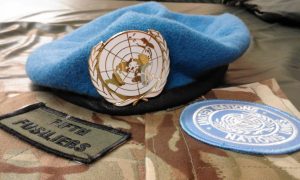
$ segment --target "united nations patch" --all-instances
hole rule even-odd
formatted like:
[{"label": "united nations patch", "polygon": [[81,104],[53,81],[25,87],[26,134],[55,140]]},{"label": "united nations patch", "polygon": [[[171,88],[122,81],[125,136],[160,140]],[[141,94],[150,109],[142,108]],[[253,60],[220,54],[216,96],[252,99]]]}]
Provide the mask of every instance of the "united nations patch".
[{"label": "united nations patch", "polygon": [[180,117],[180,123],[183,129],[191,136],[206,143],[223,148],[241,152],[260,154],[276,154],[289,153],[300,149],[300,145],[298,136],[300,127],[300,123],[299,119],[287,113],[275,108],[265,105],[248,102],[228,100],[208,100],[195,103],[185,108]]}]

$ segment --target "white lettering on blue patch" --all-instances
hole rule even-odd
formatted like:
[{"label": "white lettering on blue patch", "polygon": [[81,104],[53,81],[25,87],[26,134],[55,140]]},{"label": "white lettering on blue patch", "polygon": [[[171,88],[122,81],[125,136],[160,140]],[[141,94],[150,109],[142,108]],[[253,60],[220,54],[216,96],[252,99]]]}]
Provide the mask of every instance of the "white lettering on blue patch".
[{"label": "white lettering on blue patch", "polygon": [[253,105],[237,104],[215,104],[203,105],[196,110],[193,115],[193,122],[199,131],[206,135],[219,140],[237,144],[264,146],[276,145],[286,143],[295,139],[298,133],[297,129],[294,124],[285,117],[275,112]]}]

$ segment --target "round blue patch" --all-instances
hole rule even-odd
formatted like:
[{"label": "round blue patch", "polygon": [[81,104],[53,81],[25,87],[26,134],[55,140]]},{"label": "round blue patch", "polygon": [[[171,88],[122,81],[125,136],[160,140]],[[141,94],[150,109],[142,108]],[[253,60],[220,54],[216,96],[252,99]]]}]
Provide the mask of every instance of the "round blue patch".
[{"label": "round blue patch", "polygon": [[236,151],[257,154],[280,154],[293,152],[300,149],[300,138],[298,137],[300,126],[300,120],[297,118],[287,113],[272,107],[260,104],[248,102],[231,100],[205,100],[188,106],[183,111],[180,118],[180,123],[183,129],[191,136],[206,143],[219,147]]}]

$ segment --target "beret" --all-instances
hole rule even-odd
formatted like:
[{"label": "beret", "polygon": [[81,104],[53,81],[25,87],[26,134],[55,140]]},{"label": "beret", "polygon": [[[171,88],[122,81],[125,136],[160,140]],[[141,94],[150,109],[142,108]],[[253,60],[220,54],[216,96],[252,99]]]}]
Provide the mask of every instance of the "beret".
[{"label": "beret", "polygon": [[139,30],[146,31],[150,28],[160,32],[166,41],[169,49],[170,59],[170,72],[164,90],[171,90],[175,88],[179,88],[196,82],[200,75],[210,70],[226,65],[235,60],[248,48],[250,39],[249,31],[242,21],[233,15],[227,13],[215,16],[207,15],[189,15],[172,12],[162,5],[155,2],[148,2],[115,10],[92,21],[72,32],[62,38],[41,46],[30,55],[26,64],[26,72],[33,83],[42,86],[73,93],[93,98],[102,98],[97,92],[91,81],[88,68],[88,61],[92,48],[101,41],[105,41],[117,33],[128,30]]},{"label": "beret", "polygon": [[242,54],[247,48],[249,44],[249,34],[248,30],[241,20],[234,16],[229,14],[225,14],[217,16],[208,16],[190,15],[175,13],[170,11],[159,3],[150,2],[119,9],[98,18],[83,26],[62,38],[42,46],[33,52],[29,57],[26,66],[26,71],[29,77],[35,84],[69,91],[94,97],[100,96],[92,84],[88,70],[88,59],[92,48],[101,41],[105,41],[116,33],[127,30],[141,30],[154,29],[160,32],[167,42],[170,54],[170,72],[165,89],[169,89],[185,85],[194,82],[201,72],[232,62]]}]

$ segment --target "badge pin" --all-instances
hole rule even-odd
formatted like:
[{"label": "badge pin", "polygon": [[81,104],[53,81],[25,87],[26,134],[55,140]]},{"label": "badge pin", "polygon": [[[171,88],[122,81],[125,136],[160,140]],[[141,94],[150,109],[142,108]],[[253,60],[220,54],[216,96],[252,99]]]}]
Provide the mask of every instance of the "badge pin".
[{"label": "badge pin", "polygon": [[146,101],[150,98],[157,96],[161,93],[166,83],[169,72],[169,53],[166,42],[158,31],[152,30],[148,30],[147,32],[136,30],[131,30],[116,34],[105,42],[101,42],[94,47],[91,53],[89,61],[89,71],[92,82],[98,93],[102,96],[109,102],[117,106],[125,106],[131,104],[135,105],[138,101],[142,100]]}]

